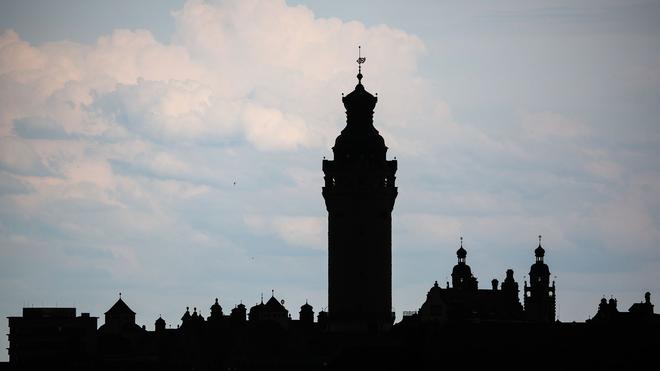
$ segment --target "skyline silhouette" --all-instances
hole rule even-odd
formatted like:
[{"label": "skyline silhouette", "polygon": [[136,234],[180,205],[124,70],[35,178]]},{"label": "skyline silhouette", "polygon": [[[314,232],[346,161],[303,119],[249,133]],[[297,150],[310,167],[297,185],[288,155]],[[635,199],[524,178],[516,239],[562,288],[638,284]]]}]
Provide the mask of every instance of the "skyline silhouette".
[{"label": "skyline silhouette", "polygon": [[[248,309],[241,301],[226,316],[218,299],[209,307],[210,315],[206,318],[201,309],[187,307],[175,329],[160,316],[154,320],[153,331],[136,323],[136,313],[120,297],[104,314],[104,323],[97,329],[98,317],[85,313],[76,316],[77,308],[23,308],[23,316],[9,316],[9,368],[18,370],[53,367],[137,370],[152,369],[246,370],[295,369],[418,369],[439,366],[436,353],[454,359],[443,364],[460,365],[455,355],[501,354],[502,350],[516,349],[534,363],[548,351],[559,357],[544,364],[549,368],[565,367],[569,359],[574,366],[595,365],[607,369],[645,365],[660,341],[660,314],[655,314],[649,291],[645,293],[643,302],[632,305],[628,312],[618,311],[617,300],[602,298],[594,318],[582,323],[563,323],[556,319],[556,285],[544,260],[546,252],[540,235],[523,293],[523,306],[513,270],[508,269],[501,286],[493,278],[490,289],[479,289],[478,281],[467,262],[468,253],[461,237],[451,278],[442,289],[436,280],[418,311],[408,311],[398,323],[392,308],[392,210],[399,189],[395,186],[397,160],[387,160],[385,142],[374,125],[373,115],[377,97],[369,93],[363,85],[361,68],[366,59],[360,56],[358,62],[358,83],[352,92],[342,98],[346,111],[346,126],[335,141],[334,158],[322,162],[325,183],[322,192],[328,213],[328,309],[319,311],[315,322],[313,306],[306,301],[295,320],[285,306],[285,300],[276,298],[274,288],[266,303],[262,292],[260,302]],[[496,359],[472,359],[470,365],[516,368],[513,355],[503,355]],[[620,336],[632,335],[636,338],[625,343],[602,341],[601,331]],[[598,357],[604,346],[609,349],[607,361]],[[551,339],[545,350],[528,337],[544,343]],[[492,336],[500,337],[499,345],[492,342]],[[567,343],[553,344],[563,338]]]},{"label": "skyline silhouette", "polygon": [[[362,44],[364,85],[372,94],[380,93],[374,122],[398,165],[396,185],[400,189],[392,215],[391,300],[397,323],[406,311],[418,311],[435,280],[443,290],[450,279],[461,237],[465,237],[468,263],[482,290],[490,290],[494,278],[501,284],[510,268],[522,295],[534,258],[535,236],[542,233],[550,279],[556,283],[556,317],[564,322],[583,321],[596,314],[600,299],[616,298],[619,312],[658,295],[658,194],[656,81],[653,65],[658,29],[653,5],[637,1],[618,6],[566,3],[561,10],[549,3],[461,4],[432,4],[410,8],[394,2],[377,6],[364,2],[344,6],[286,2],[177,2],[125,5],[126,17],[93,0],[84,9],[71,2],[49,5],[30,1],[0,5],[0,272],[0,314],[20,317],[22,307],[74,307],[97,316],[107,311],[119,293],[136,314],[136,323],[151,328],[159,314],[170,325],[179,321],[186,305],[207,315],[216,296],[226,313],[241,301],[249,308],[275,293],[295,320],[306,299],[317,311],[328,308],[327,220],[319,189],[325,184],[319,169],[322,156],[332,160],[331,148],[345,120],[339,94],[352,91],[357,45]],[[3,321],[0,332],[8,334],[7,321]]]}]

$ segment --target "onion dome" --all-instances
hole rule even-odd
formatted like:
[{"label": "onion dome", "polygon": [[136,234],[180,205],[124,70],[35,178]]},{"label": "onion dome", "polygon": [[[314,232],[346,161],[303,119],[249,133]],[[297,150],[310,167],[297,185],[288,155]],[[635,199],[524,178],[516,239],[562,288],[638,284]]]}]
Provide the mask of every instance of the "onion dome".
[{"label": "onion dome", "polygon": [[[359,81],[354,90],[354,91],[343,97],[342,96],[342,101],[347,111],[351,112],[358,111],[362,111],[372,113],[374,109],[377,102],[377,97],[368,92],[365,88],[361,83],[361,81]],[[362,75],[358,73],[358,78],[361,79]]]},{"label": "onion dome", "polygon": [[218,297],[217,299],[216,297],[215,302],[210,308],[212,318],[218,318],[222,316],[223,315],[222,311],[222,307],[220,305],[218,301]]},{"label": "onion dome", "polygon": [[353,91],[347,95],[342,97],[342,101],[346,109],[347,119],[347,125],[336,139],[334,148],[335,158],[339,159],[350,158],[357,158],[361,156],[379,158],[384,158],[387,148],[383,139],[373,124],[373,115],[375,106],[377,102],[377,97],[368,92],[362,84],[361,80],[363,76],[361,72],[361,66],[367,59],[360,56],[358,59],[359,71],[357,76],[358,83]]},{"label": "onion dome", "polygon": [[301,306],[301,311],[304,310],[311,310],[314,308],[310,305],[309,305],[307,301],[306,302],[305,304]]},{"label": "onion dome", "polygon": [[457,251],[456,253],[460,264],[462,261],[464,264],[467,255],[467,251],[463,248],[463,237],[460,237],[460,247]]},{"label": "onion dome", "polygon": [[541,240],[542,236],[540,234],[539,236],[539,244],[537,248],[535,250],[535,256],[538,258],[543,258],[545,254],[545,250],[543,248],[541,244]]}]

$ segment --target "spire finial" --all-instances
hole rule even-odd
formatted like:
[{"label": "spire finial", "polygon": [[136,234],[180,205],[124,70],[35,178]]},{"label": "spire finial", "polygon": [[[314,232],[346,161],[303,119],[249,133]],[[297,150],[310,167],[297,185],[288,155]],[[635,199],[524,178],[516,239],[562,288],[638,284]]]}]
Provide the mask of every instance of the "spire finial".
[{"label": "spire finial", "polygon": [[540,235],[538,236],[539,242],[539,246],[541,246],[542,235]]},{"label": "spire finial", "polygon": [[261,294],[261,304],[263,304],[263,291]]},{"label": "spire finial", "polygon": [[463,238],[461,235],[460,240],[460,246],[462,249],[463,245]]},{"label": "spire finial", "polygon": [[119,298],[120,300],[122,295],[120,291],[119,293]]},{"label": "spire finial", "polygon": [[274,297],[274,289],[271,289],[271,296]]},{"label": "spire finial", "polygon": [[365,63],[366,61],[366,57],[361,57],[361,46],[358,46],[358,57],[357,61],[358,65],[358,73],[357,77],[359,82],[359,84],[361,84],[361,80],[363,76],[361,73],[361,64]]}]

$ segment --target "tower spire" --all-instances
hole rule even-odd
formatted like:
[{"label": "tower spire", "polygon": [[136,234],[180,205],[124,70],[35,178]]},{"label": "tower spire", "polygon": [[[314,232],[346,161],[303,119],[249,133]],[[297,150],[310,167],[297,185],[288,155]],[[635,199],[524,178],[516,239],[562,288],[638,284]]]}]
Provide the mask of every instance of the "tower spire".
[{"label": "tower spire", "polygon": [[357,77],[359,82],[359,84],[361,84],[361,80],[363,76],[361,73],[361,65],[366,62],[366,57],[361,57],[361,46],[358,46],[358,57],[357,61],[358,65],[358,73]]}]

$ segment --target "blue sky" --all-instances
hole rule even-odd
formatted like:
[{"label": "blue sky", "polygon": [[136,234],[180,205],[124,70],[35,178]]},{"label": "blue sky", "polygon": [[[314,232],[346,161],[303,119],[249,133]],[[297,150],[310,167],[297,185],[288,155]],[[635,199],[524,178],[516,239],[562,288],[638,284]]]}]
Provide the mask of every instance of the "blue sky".
[{"label": "blue sky", "polygon": [[326,213],[320,191],[322,176],[320,165],[345,122],[340,97],[355,86],[356,45],[364,46],[366,89],[380,94],[374,121],[399,164],[399,194],[393,215],[393,299],[396,312],[418,309],[434,280],[444,282],[451,272],[460,235],[464,237],[470,266],[484,288],[511,267],[521,285],[532,261],[537,235],[542,233],[551,271],[557,278],[560,319],[582,321],[595,312],[600,297],[615,295],[624,311],[647,291],[660,295],[660,127],[660,1],[543,1],[410,2],[148,1],[140,2],[14,1],[0,4],[0,297],[0,315],[18,315],[22,306],[72,306],[99,316],[113,304],[119,292],[149,329],[159,314],[175,327],[186,306],[201,308],[205,315],[216,296],[227,311],[241,301],[251,306],[272,289],[294,314],[307,298],[317,311],[326,306]]}]

